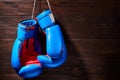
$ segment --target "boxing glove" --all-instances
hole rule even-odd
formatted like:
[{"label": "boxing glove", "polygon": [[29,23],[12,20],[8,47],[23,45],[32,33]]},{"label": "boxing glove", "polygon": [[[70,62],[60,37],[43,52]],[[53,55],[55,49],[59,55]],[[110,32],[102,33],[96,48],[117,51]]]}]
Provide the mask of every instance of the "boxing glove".
[{"label": "boxing glove", "polygon": [[47,55],[41,55],[36,58],[42,63],[42,65],[48,68],[54,68],[58,67],[64,63],[67,57],[67,53],[65,44],[63,36],[61,31],[60,26],[55,23],[55,20],[51,11],[49,10],[45,10],[45,11],[39,14],[36,18],[36,21],[37,19],[39,26],[40,24],[40,27],[45,34],[46,36],[46,49]]},{"label": "boxing glove", "polygon": [[42,73],[42,68],[41,63],[37,60],[37,56],[40,55],[41,55],[41,45],[39,40],[38,39],[38,35],[37,37],[38,32],[38,28],[36,20],[26,20],[22,21],[18,24],[17,37],[13,45],[11,60],[11,64],[12,66],[18,74],[19,75],[24,78],[32,78],[37,76]]}]

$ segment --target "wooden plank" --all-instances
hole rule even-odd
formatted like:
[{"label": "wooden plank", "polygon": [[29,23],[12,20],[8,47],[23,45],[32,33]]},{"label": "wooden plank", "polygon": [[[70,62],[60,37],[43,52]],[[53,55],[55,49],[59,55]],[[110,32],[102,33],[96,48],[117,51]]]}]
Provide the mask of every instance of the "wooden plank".
[{"label": "wooden plank", "polygon": [[[57,14],[80,14],[93,15],[102,16],[113,15],[111,8],[113,8],[113,9],[117,7],[119,3],[120,2],[112,1],[104,1],[104,3],[102,3],[98,1],[92,0],[94,1],[84,1],[86,2],[77,1],[71,2],[73,1],[64,1],[60,0],[62,1],[51,1],[53,12]],[[0,14],[3,15],[17,15],[15,14],[20,15],[31,15],[32,7],[32,5],[29,5],[33,3],[33,1],[31,0],[29,2],[26,0],[24,1],[20,1],[19,4],[16,2],[2,2],[0,3],[2,7],[0,9],[3,11]],[[47,3],[46,5],[46,1],[38,1],[36,8],[35,13],[38,13],[43,10],[48,8]],[[111,6],[111,4],[113,5],[115,6]],[[40,5],[41,3],[41,7]],[[17,11],[16,9],[17,7]],[[102,5],[104,6],[101,6]]]},{"label": "wooden plank", "polygon": [[7,27],[11,28],[12,27],[16,28],[19,22],[23,20],[30,19],[31,19],[31,16],[29,15],[24,16],[20,15],[15,15],[17,16],[0,16],[0,25],[1,23],[0,28],[4,28],[3,27],[6,29],[5,27]]},{"label": "wooden plank", "polygon": [[16,74],[0,74],[0,80],[11,80],[9,79],[16,80],[25,80],[23,79]]},{"label": "wooden plank", "polygon": [[[22,1],[24,0],[22,0],[20,1],[16,2],[18,1],[1,1],[0,4],[1,5],[0,9],[1,11],[0,12],[0,16],[14,15],[27,15],[31,16],[32,12],[33,2],[33,0],[28,0],[30,1],[26,0]],[[38,14],[40,7],[38,7],[40,6],[36,7],[35,12],[36,13],[37,12]],[[39,0],[38,3],[35,5],[40,5],[40,4]]]},{"label": "wooden plank", "polygon": [[23,0],[0,0],[2,2],[21,2]]},{"label": "wooden plank", "polygon": [[[56,80],[108,80],[118,80],[120,79],[119,75],[120,69],[119,70],[120,61],[119,56],[120,58],[120,49],[119,51],[120,43],[120,37],[119,20],[120,8],[119,10],[120,5],[120,1],[116,0],[111,0],[107,1],[103,0],[75,0],[77,1],[69,0],[54,0],[56,1],[50,0],[51,7],[54,14],[56,20],[60,25],[62,29],[66,44],[68,53],[68,57],[66,62],[65,63],[65,64],[58,68],[54,69],[44,69],[44,71],[42,75],[33,79],[24,79],[18,76],[12,68],[10,63],[11,59],[11,55],[13,43],[16,36],[18,22],[19,22],[24,19],[30,19],[31,17],[31,13],[33,4],[33,0],[4,0],[0,0],[0,52],[0,80],[51,80],[49,79]],[[37,2],[35,12],[35,16],[39,13],[48,8],[46,1],[46,0],[40,1],[42,0],[37,0]]]},{"label": "wooden plank", "polygon": [[[22,15],[27,14],[25,15],[30,15],[31,11],[31,9],[30,9],[32,6],[28,4],[31,4],[31,1],[29,1],[29,2],[25,4],[25,2],[23,1],[21,2],[19,2],[19,4],[16,2],[2,2],[0,3],[1,7],[0,9],[2,10],[0,13],[2,15],[13,15],[11,14],[16,15]],[[25,0],[25,1],[26,1],[27,0]]]},{"label": "wooden plank", "polygon": [[[91,27],[65,27],[61,26],[62,28],[63,35],[65,39],[120,39],[119,27],[113,28],[115,27],[102,27],[104,26],[98,27],[92,27],[92,30]],[[1,30],[0,32],[1,36],[0,34],[0,39],[15,39],[17,35],[17,27],[18,23],[13,24],[7,26],[6,23],[4,27],[4,23],[2,27],[1,25]]]},{"label": "wooden plank", "polygon": [[[95,57],[99,59],[100,58],[106,58],[103,56],[106,56],[110,54],[115,54],[116,51],[116,53],[119,52],[119,48],[116,47],[119,47],[120,41],[119,43],[119,39],[110,39],[112,40],[108,39],[107,40],[105,39],[101,39],[103,40],[98,39],[94,39],[90,40],[92,39],[87,40],[89,39],[84,40],[86,39],[82,39],[80,40],[72,40],[72,43],[67,42],[66,45],[67,43],[67,45],[69,56],[76,57],[77,55],[74,54],[78,54],[79,56],[78,55],[78,59],[80,55],[81,55],[87,57],[85,58],[90,57],[94,57],[95,59]],[[10,58],[10,54],[9,52],[11,51],[11,46],[12,48],[13,42],[15,40],[0,40],[1,43],[5,43],[0,46],[1,52],[0,56],[1,55],[5,56],[7,57],[3,59],[6,59]],[[74,45],[71,44],[74,43]],[[75,52],[78,51],[78,53]],[[79,53],[80,51],[81,53],[81,54]],[[73,49],[75,48],[76,50]],[[7,48],[7,52],[6,50]],[[8,54],[9,56],[7,56]],[[70,46],[71,45],[73,46]]]},{"label": "wooden plank", "polygon": [[[107,54],[111,54],[113,52],[119,52],[119,48],[120,44],[119,39],[86,39],[72,40],[73,39],[69,40],[71,41],[65,40],[67,46],[70,51],[72,51],[72,48],[74,51],[74,48],[78,50],[76,51],[85,52],[83,53],[88,52],[86,53],[90,52],[89,53],[95,52],[95,53],[99,52],[100,54],[99,55]],[[1,46],[0,47],[1,51],[4,51],[2,52],[6,51],[5,52],[11,51],[10,50],[13,44],[14,40],[15,39],[0,39],[0,42]],[[5,44],[2,44],[3,43]],[[7,48],[7,51],[6,50]],[[104,54],[101,54],[102,53]]]},{"label": "wooden plank", "polygon": [[[112,0],[108,1],[90,0],[92,1],[83,0],[69,1],[71,0],[67,1],[63,0],[55,1],[51,1],[53,0],[49,1],[51,2],[52,9],[55,13],[60,14],[80,14],[78,15],[83,14],[90,15],[105,16],[111,15],[113,14],[112,9],[114,9],[119,6],[120,1]],[[46,5],[46,1],[42,1],[43,10],[44,8],[48,8],[47,3]],[[111,6],[112,5],[114,6]]]},{"label": "wooden plank", "polygon": [[10,28],[6,27],[1,27],[2,31],[0,31],[0,39],[15,39],[17,35],[17,27],[8,27]]},{"label": "wooden plank", "polygon": [[[84,40],[86,39],[83,39],[79,40],[72,40],[69,42],[68,40],[66,43],[68,52],[69,60],[72,57],[78,59],[80,59],[80,56],[84,57],[82,58],[85,59],[89,61],[89,58],[92,59],[98,58],[98,60],[102,60],[100,59],[104,60],[107,56],[112,55],[116,55],[120,53],[119,48],[118,48],[120,44],[119,39],[100,39],[102,40],[98,39],[94,39],[90,40],[92,39],[87,40],[89,39]],[[5,60],[6,61],[10,58],[11,54],[11,52],[13,44],[14,39],[11,40],[7,40],[3,39],[5,40],[0,40],[1,47],[0,45],[1,52],[0,56],[2,57],[1,60]],[[3,43],[5,44],[2,44]]]}]

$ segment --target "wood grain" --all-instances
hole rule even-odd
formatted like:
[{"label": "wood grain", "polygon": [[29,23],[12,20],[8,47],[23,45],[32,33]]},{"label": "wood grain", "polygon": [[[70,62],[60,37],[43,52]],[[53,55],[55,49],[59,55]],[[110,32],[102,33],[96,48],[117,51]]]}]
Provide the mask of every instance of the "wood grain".
[{"label": "wood grain", "polygon": [[[43,74],[35,78],[31,79],[24,79],[17,75],[15,71],[12,69],[11,64],[11,56],[12,48],[14,41],[17,36],[17,26],[20,21],[26,19],[30,19],[31,17],[31,13],[33,4],[33,0],[0,0],[0,80],[53,80],[104,80],[119,80],[120,70],[120,27],[119,29],[120,23],[120,1],[118,0],[65,0],[49,0],[51,4],[51,7],[55,17],[56,21],[61,27],[67,48],[68,56],[67,60],[64,65],[58,68],[54,69],[44,69]],[[48,8],[46,1],[47,0],[37,0],[37,2],[35,10],[35,16],[42,12],[43,10]]]}]

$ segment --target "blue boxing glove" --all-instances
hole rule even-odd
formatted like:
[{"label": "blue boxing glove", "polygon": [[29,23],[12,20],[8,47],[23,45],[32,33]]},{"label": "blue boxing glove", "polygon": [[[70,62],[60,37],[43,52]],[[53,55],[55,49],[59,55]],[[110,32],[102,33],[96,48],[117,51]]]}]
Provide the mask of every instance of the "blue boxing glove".
[{"label": "blue boxing glove", "polygon": [[11,64],[14,69],[15,69],[18,74],[19,75],[24,78],[32,78],[37,76],[42,73],[42,68],[41,63],[37,60],[37,56],[40,55],[41,55],[41,46],[37,36],[38,32],[38,28],[36,20],[23,20],[25,21],[21,21],[18,25],[17,37],[13,45],[11,60]]},{"label": "blue boxing glove", "polygon": [[36,58],[42,63],[42,65],[48,68],[54,68],[58,67],[64,63],[67,57],[66,47],[65,44],[63,36],[59,25],[55,24],[55,21],[53,15],[50,10],[45,10],[45,11],[39,14],[36,18],[36,21],[37,19],[39,26],[40,24],[40,27],[45,34],[46,36],[46,49],[47,55],[41,55]]}]

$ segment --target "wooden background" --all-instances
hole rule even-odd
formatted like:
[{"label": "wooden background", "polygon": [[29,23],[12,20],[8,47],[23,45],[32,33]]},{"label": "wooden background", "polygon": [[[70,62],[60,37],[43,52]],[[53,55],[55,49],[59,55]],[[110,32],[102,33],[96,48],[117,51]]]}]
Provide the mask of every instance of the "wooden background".
[{"label": "wooden background", "polygon": [[[33,0],[0,0],[0,80],[120,80],[120,27],[120,1],[118,0],[50,0],[52,10],[57,21],[61,26],[67,47],[68,53],[68,57],[66,63],[60,67],[55,69],[44,69],[43,74],[40,75],[40,76],[33,79],[24,79],[18,76],[12,68],[10,63],[11,59],[11,51],[13,43],[16,37],[16,33],[17,27],[18,22],[24,19],[28,19],[31,18],[31,13],[33,4]],[[37,2],[35,12],[35,16],[42,11],[47,8],[46,0],[37,0]]]}]

